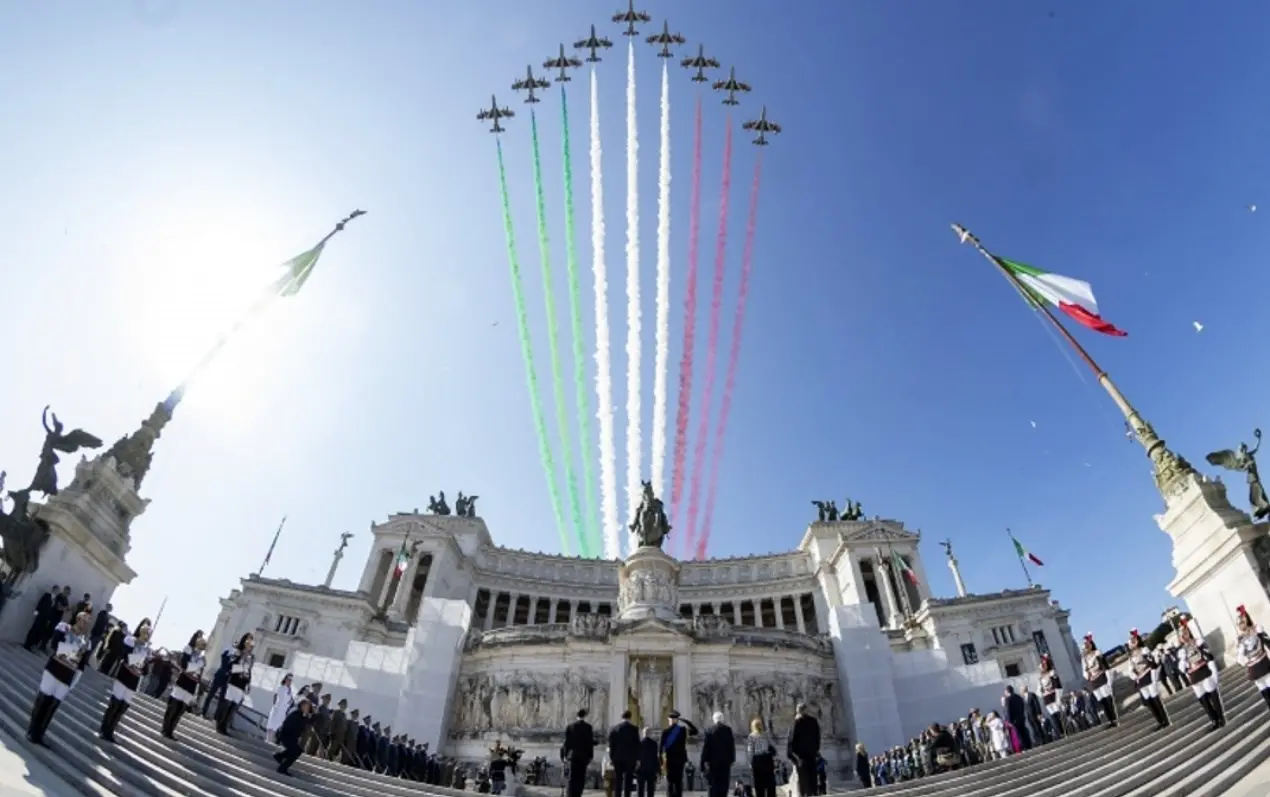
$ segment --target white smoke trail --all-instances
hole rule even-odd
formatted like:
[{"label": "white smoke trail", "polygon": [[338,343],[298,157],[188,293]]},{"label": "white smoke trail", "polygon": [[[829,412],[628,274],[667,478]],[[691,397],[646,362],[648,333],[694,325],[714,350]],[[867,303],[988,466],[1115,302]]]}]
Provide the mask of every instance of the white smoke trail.
[{"label": "white smoke trail", "polygon": [[669,351],[670,281],[670,185],[671,181],[670,152],[670,95],[668,71],[668,61],[663,60],[660,105],[660,133],[656,286],[656,349],[653,400],[651,471],[654,490],[659,497],[663,493],[667,424],[667,386]]},{"label": "white smoke trail", "polygon": [[[626,398],[627,426],[626,452],[628,516],[633,518],[641,499],[642,488],[641,379],[642,373],[640,266],[638,168],[638,140],[636,112],[635,50],[633,37],[628,48],[627,88],[626,93],[626,121],[627,151],[626,155],[627,187],[626,209],[627,311],[627,394]],[[633,537],[628,541],[633,549]]]},{"label": "white smoke trail", "polygon": [[590,168],[592,261],[596,334],[595,350],[597,411],[599,438],[599,460],[604,558],[613,559],[620,557],[620,530],[616,478],[616,456],[614,438],[614,413],[612,389],[612,370],[607,293],[608,289],[605,253],[605,221],[603,203],[602,155],[598,106],[598,83],[594,68],[590,76]]}]

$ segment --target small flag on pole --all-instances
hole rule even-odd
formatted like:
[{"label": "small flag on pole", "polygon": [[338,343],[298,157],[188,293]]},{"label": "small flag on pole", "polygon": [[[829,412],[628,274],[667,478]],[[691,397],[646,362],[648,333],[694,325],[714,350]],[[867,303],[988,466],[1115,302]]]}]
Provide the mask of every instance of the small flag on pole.
[{"label": "small flag on pole", "polygon": [[898,553],[892,550],[891,555],[892,555],[893,565],[898,573],[902,574],[907,581],[916,587],[919,583],[915,573]]},{"label": "small flag on pole", "polygon": [[1044,564],[1042,560],[1030,552],[1015,538],[1011,534],[1011,538],[1017,555],[1021,560],[1025,559],[1038,566],[1043,566]]},{"label": "small flag on pole", "polygon": [[403,539],[402,545],[396,558],[395,573],[398,576],[402,575],[406,569],[408,564],[409,556],[407,549],[407,540]]}]

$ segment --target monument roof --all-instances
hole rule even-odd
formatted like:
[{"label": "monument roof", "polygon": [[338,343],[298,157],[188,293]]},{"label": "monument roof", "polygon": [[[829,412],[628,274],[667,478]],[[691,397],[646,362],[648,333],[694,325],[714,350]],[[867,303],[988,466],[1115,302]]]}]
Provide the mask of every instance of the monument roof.
[{"label": "monument roof", "polygon": [[368,600],[367,594],[359,591],[337,589],[320,585],[312,585],[295,582],[288,579],[279,579],[262,577],[256,574],[252,574],[242,580],[244,589],[250,586],[265,587],[276,590],[313,594],[335,599],[342,599],[352,602],[364,602]]}]

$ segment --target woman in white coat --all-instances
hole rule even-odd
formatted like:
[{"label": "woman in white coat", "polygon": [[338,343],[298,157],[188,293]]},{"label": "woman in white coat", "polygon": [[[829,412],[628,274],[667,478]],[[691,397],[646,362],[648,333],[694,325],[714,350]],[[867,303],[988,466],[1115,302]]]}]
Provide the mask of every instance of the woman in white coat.
[{"label": "woman in white coat", "polygon": [[990,733],[993,751],[996,758],[1004,758],[1009,755],[1011,748],[1008,730],[1004,721],[997,712],[993,710],[985,721]]},{"label": "woman in white coat", "polygon": [[289,672],[283,678],[275,692],[273,705],[266,724],[266,730],[271,740],[276,740],[276,732],[282,726],[283,722],[294,706],[295,699],[292,688],[293,675]]}]

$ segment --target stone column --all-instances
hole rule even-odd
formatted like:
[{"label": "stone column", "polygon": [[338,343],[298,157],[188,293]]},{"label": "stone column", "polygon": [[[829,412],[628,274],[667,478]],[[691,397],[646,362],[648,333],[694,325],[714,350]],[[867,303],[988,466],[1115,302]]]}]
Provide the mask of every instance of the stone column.
[{"label": "stone column", "polygon": [[424,554],[420,553],[415,555],[408,561],[407,566],[398,583],[397,591],[393,598],[392,604],[389,608],[389,613],[404,617],[415,577],[418,571],[419,563]]},{"label": "stone column", "polygon": [[[692,709],[692,654],[688,651],[673,653],[673,659],[674,709],[684,713],[696,722],[696,718],[691,717]],[[655,726],[666,719],[658,718],[657,723],[644,723]]]},{"label": "stone column", "polygon": [[[613,650],[610,669],[609,700],[609,717],[605,720],[610,727],[619,721],[623,712],[627,709],[627,702],[626,698],[628,690],[627,678],[628,660],[628,653],[623,650]],[[656,724],[645,721],[645,724]]]},{"label": "stone column", "polygon": [[782,596],[774,596],[772,599],[774,607],[774,612],[776,628],[782,630],[785,628],[783,619],[782,604],[781,606]]},{"label": "stone column", "polygon": [[488,609],[483,624],[482,630],[487,631],[492,630],[498,598],[501,593],[490,591],[490,599]]},{"label": "stone column", "polygon": [[733,601],[733,616],[732,621],[734,626],[740,626],[742,618],[741,605],[742,601]]},{"label": "stone column", "polygon": [[535,625],[536,609],[538,602],[541,599],[537,597],[530,597],[527,618],[527,625]]},{"label": "stone column", "polygon": [[549,608],[548,624],[553,624],[557,623],[557,619],[558,599],[549,599],[550,603]]},{"label": "stone column", "polygon": [[512,627],[515,623],[515,618],[519,593],[511,592],[509,594],[508,613],[505,627]]},{"label": "stone column", "polygon": [[801,635],[807,633],[805,621],[800,598],[795,598],[794,603],[798,631]]},{"label": "stone column", "polygon": [[894,586],[889,571],[884,564],[884,560],[879,550],[874,561],[874,573],[878,582],[879,590],[882,596],[884,614],[888,619],[888,627],[893,628],[901,627],[903,621],[901,613],[898,608],[898,595],[894,590]]},{"label": "stone column", "polygon": [[949,554],[948,559],[948,566],[953,576],[958,595],[960,597],[967,597],[967,591],[956,559],[953,555]]}]

